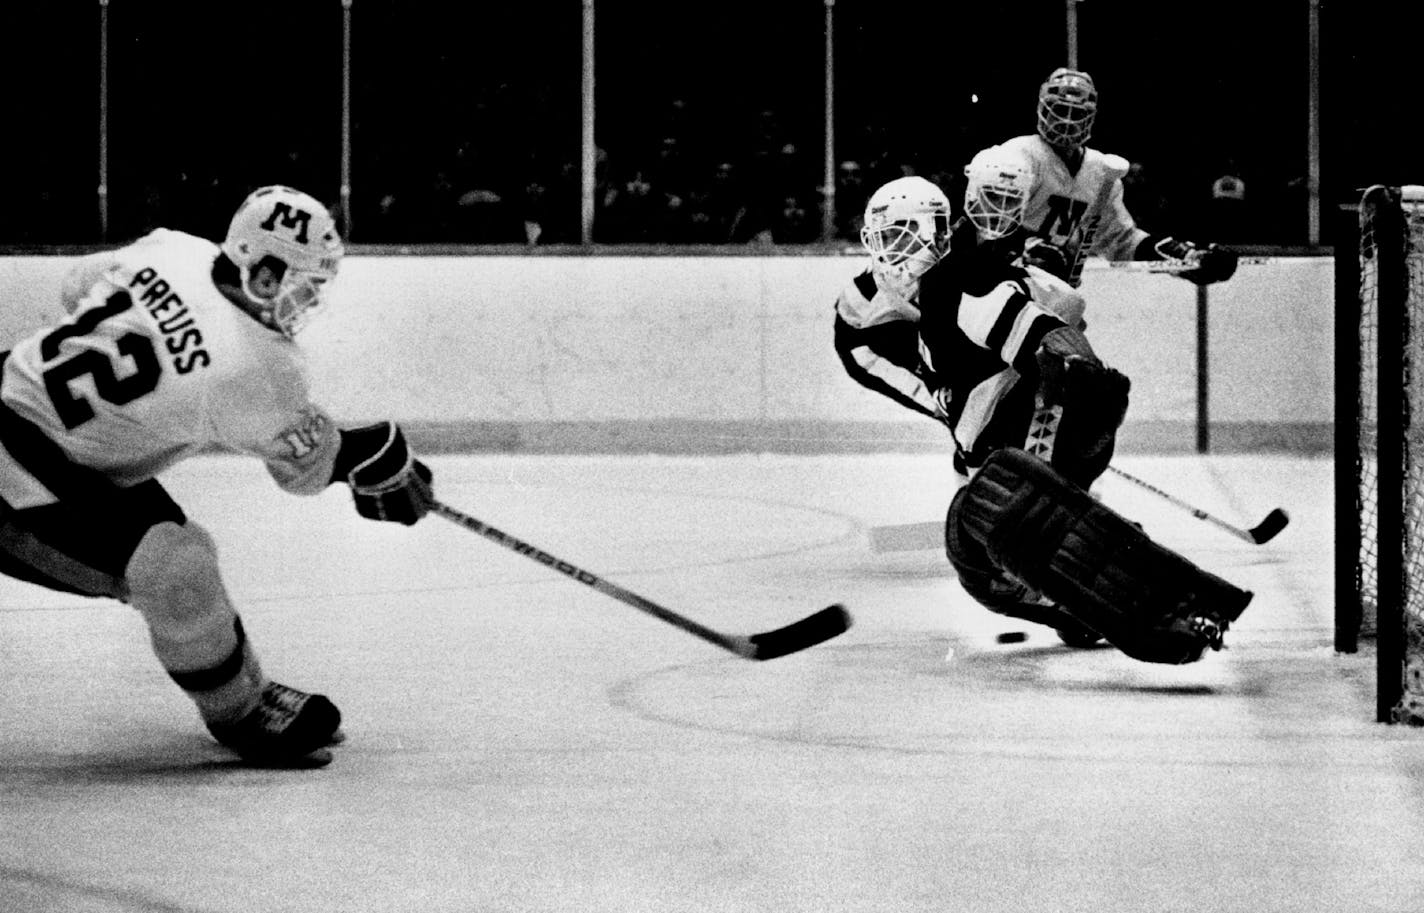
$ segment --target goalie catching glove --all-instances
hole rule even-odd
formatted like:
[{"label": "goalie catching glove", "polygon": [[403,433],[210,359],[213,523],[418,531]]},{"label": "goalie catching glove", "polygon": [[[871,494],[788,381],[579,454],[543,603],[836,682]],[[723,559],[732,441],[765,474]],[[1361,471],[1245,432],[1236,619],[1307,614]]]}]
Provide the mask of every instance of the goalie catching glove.
[{"label": "goalie catching glove", "polygon": [[351,488],[357,512],[364,518],[412,525],[429,512],[434,501],[431,485],[432,473],[425,464],[414,458],[399,427],[389,421],[341,431],[342,441],[332,480],[345,481]]},{"label": "goalie catching glove", "polygon": [[1239,258],[1236,252],[1215,244],[1201,248],[1188,241],[1183,241],[1167,236],[1148,238],[1138,250],[1138,259],[1155,259],[1181,261],[1194,267],[1176,274],[1198,285],[1206,285],[1230,279],[1236,270]]}]

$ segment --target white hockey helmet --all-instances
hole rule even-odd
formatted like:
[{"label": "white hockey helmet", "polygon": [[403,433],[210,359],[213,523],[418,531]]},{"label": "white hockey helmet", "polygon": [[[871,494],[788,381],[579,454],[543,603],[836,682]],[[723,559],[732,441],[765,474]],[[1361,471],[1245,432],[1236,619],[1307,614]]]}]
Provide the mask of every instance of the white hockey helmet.
[{"label": "white hockey helmet", "polygon": [[1067,68],[1059,68],[1054,70],[1040,87],[1037,111],[1037,129],[1040,136],[1053,147],[1073,148],[1085,145],[1090,137],[1097,109],[1097,92],[1091,76],[1085,72]]},{"label": "white hockey helmet", "polygon": [[[326,288],[336,276],[344,250],[334,219],[326,207],[310,195],[286,186],[270,185],[253,191],[235,213],[220,249],[238,268],[243,292],[265,324],[290,337],[295,335],[324,303]],[[280,287],[275,295],[267,298],[254,293],[249,284],[253,269],[273,257],[282,264]]]},{"label": "white hockey helmet", "polygon": [[861,235],[862,244],[871,256],[874,269],[902,290],[929,270],[949,249],[950,203],[940,187],[922,177],[908,176],[893,180],[883,185],[872,194],[867,203]]},{"label": "white hockey helmet", "polygon": [[966,167],[965,213],[976,228],[981,239],[994,240],[1011,235],[1022,226],[1033,184],[1032,171],[1022,156],[995,146],[980,151]]}]

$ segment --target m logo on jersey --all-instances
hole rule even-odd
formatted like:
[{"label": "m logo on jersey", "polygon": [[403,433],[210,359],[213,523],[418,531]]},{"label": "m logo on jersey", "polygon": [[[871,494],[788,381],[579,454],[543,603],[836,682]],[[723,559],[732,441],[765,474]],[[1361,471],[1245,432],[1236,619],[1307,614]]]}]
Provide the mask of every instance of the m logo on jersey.
[{"label": "m logo on jersey", "polygon": [[1048,216],[1036,232],[1039,236],[1061,245],[1071,238],[1088,207],[1086,202],[1053,193],[1048,200]]},{"label": "m logo on jersey", "polygon": [[279,222],[285,228],[293,229],[296,233],[295,241],[300,244],[307,244],[311,215],[307,211],[299,209],[295,210],[286,202],[278,202],[267,219],[261,223],[261,228],[268,231],[273,231]]},{"label": "m logo on jersey", "polygon": [[293,458],[302,459],[311,453],[321,444],[327,429],[327,421],[321,413],[309,408],[303,410],[299,421],[277,435],[277,439],[287,445]]}]

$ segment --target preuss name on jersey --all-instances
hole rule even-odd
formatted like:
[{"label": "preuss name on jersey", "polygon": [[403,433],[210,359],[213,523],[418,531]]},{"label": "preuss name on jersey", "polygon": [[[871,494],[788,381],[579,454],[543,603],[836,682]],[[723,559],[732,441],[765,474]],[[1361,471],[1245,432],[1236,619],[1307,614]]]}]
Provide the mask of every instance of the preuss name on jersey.
[{"label": "preuss name on jersey", "polygon": [[128,287],[138,290],[138,301],[155,321],[164,338],[164,346],[170,356],[174,370],[181,375],[211,364],[211,357],[203,345],[203,338],[194,318],[180,296],[171,291],[171,284],[160,277],[155,269],[146,267],[137,272]]}]

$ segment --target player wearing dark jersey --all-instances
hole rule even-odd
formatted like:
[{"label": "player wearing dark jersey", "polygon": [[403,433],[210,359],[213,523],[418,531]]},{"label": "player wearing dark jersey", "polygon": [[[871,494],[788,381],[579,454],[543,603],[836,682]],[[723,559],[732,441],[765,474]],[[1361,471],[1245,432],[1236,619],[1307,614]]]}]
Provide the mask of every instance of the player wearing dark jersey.
[{"label": "player wearing dark jersey", "polygon": [[933,251],[932,262],[897,283],[876,283],[876,292],[914,303],[920,361],[911,374],[934,403],[934,413],[952,430],[960,467],[971,479],[952,500],[946,519],[946,551],[964,589],[987,609],[1056,628],[1067,642],[1085,645],[1104,638],[1131,657],[1148,662],[1185,663],[1221,646],[1226,629],[1242,612],[1252,596],[1151,541],[1137,526],[1096,501],[1086,490],[1106,468],[1128,403],[1129,381],[1101,361],[1082,332],[1082,299],[1066,282],[1037,268],[1010,261],[1026,198],[1026,166],[1010,151],[996,150],[971,162],[965,217],[944,243],[932,244],[918,233],[928,219],[912,211],[870,230],[883,232],[884,241],[865,245],[872,251]]}]

